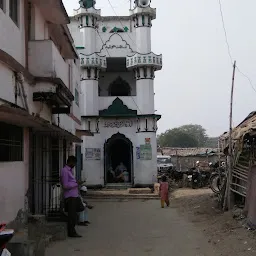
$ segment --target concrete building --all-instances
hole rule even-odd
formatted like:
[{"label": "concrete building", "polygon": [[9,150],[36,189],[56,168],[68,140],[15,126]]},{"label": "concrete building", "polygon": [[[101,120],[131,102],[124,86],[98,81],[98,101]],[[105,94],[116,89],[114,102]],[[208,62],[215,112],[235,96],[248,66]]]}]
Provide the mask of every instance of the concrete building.
[{"label": "concrete building", "polygon": [[[79,59],[68,28],[69,18],[61,1],[39,0],[0,0],[0,118],[0,202],[1,208],[0,221],[7,222],[14,220],[18,212],[29,211],[33,214],[48,214],[57,210],[59,206],[60,187],[59,182],[59,172],[66,160],[68,154],[76,154],[80,159],[81,155],[80,136],[84,135],[81,128],[80,99],[80,66]],[[81,162],[79,162],[76,170],[79,179],[81,173]]]},{"label": "concrete building", "polygon": [[116,180],[111,169],[115,170],[118,165],[123,162],[129,174],[125,185],[131,186],[152,184],[156,178],[157,168],[156,158],[157,152],[156,138],[157,122],[160,116],[155,114],[154,99],[154,83],[155,71],[162,69],[162,55],[155,55],[151,49],[151,30],[152,22],[156,17],[156,10],[150,7],[150,0],[138,0],[128,16],[115,17],[101,16],[101,10],[95,9],[95,1],[85,0],[80,2],[80,8],[74,11],[69,27],[80,55],[81,75],[81,89],[83,106],[81,107],[82,123],[82,128],[95,134],[93,138],[85,137],[82,150],[85,175],[88,186],[116,186]]}]

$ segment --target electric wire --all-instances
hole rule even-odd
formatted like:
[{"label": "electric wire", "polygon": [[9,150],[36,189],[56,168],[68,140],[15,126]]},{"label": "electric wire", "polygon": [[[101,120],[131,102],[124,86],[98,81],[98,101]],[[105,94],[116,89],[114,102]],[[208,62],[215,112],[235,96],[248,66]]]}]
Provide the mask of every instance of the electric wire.
[{"label": "electric wire", "polygon": [[[221,0],[218,0],[219,4],[220,11],[222,23],[223,31],[224,31],[225,39],[228,51],[228,53],[232,66],[234,65],[233,62],[233,60],[231,52],[230,45],[228,39],[227,32],[225,24],[224,14],[223,13],[222,4]],[[243,72],[242,72],[240,68],[236,65],[237,70],[240,74],[246,78],[254,91],[256,92],[256,90],[250,77]]]}]

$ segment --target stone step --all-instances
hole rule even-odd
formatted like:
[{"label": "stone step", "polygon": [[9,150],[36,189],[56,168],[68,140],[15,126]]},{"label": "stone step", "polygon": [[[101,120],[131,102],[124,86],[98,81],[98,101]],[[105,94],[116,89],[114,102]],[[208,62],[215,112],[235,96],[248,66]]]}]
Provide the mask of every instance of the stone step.
[{"label": "stone step", "polygon": [[87,197],[88,199],[93,200],[159,200],[159,199],[158,195],[157,197],[153,196],[139,196],[135,197],[119,196],[112,197],[108,196],[91,196]]},{"label": "stone step", "polygon": [[[36,254],[37,249],[37,245],[35,241],[31,240],[28,239],[28,233],[26,229],[25,229],[15,233],[15,234],[11,241],[7,244],[7,248],[11,253],[12,256],[35,256]],[[38,255],[42,256],[41,255],[43,256],[44,251],[44,249],[41,254]]]},{"label": "stone step", "polygon": [[159,198],[158,194],[154,194],[150,188],[128,188],[130,189],[122,190],[88,190],[87,197],[88,198],[105,198],[124,199],[157,199]]}]

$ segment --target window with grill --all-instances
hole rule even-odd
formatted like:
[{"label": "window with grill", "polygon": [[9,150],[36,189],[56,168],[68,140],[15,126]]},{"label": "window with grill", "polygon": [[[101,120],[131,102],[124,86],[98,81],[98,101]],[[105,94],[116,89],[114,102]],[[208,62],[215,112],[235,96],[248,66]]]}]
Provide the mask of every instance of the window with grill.
[{"label": "window with grill", "polygon": [[19,5],[18,0],[9,0],[10,2],[9,1],[9,6],[10,18],[13,20],[16,25],[18,25],[19,13]]},{"label": "window with grill", "polygon": [[0,122],[0,162],[8,162],[23,161],[23,128],[16,126]]}]

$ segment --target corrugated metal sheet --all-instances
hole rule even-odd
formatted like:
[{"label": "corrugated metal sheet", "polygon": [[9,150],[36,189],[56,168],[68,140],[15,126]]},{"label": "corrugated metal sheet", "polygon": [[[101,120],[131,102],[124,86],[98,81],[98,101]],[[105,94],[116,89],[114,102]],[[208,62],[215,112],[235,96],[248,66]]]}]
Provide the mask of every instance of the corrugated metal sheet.
[{"label": "corrugated metal sheet", "polygon": [[206,156],[207,154],[210,155],[214,155],[218,153],[218,149],[216,148],[178,148],[164,147],[162,148],[161,148],[164,154],[164,155],[175,156]]}]

